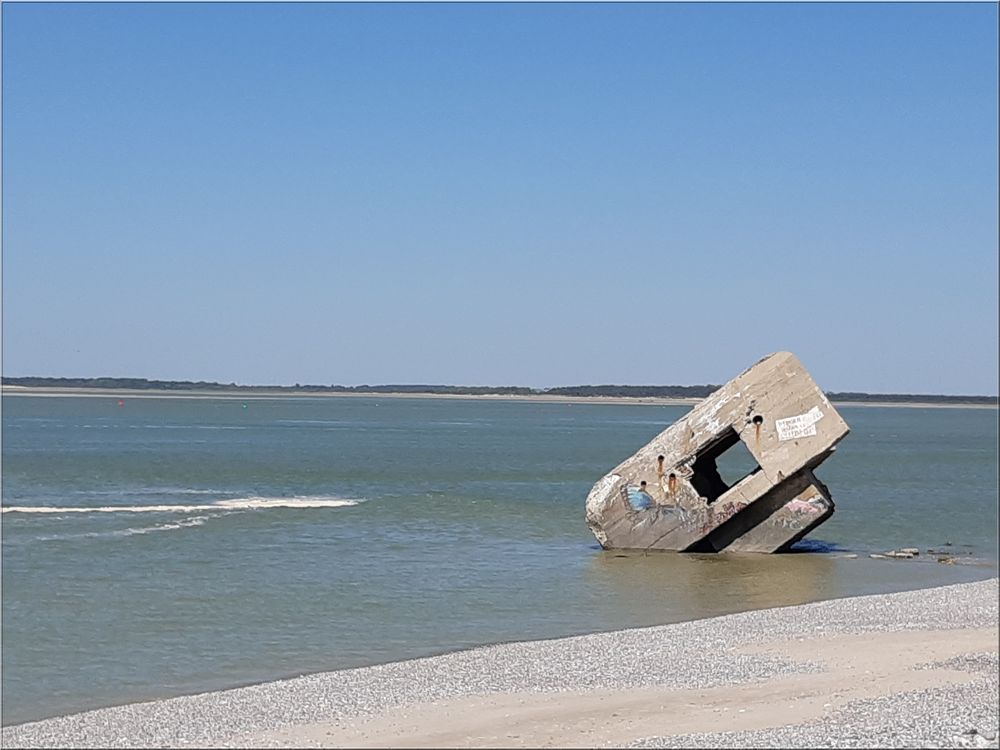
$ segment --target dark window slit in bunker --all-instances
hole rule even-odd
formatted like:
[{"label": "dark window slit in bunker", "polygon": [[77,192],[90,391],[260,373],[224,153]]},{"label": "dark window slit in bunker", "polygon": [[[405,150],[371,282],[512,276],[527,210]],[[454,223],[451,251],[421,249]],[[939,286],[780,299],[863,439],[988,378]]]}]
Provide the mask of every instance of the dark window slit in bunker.
[{"label": "dark window slit in bunker", "polygon": [[721,436],[702,450],[697,456],[692,466],[693,474],[690,481],[696,491],[711,503],[744,478],[760,470],[760,467],[735,430],[731,428]]}]

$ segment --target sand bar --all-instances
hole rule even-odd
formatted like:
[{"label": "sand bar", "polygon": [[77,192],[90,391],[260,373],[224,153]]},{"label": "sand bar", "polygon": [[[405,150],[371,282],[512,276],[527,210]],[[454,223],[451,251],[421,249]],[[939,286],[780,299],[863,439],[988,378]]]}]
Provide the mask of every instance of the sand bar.
[{"label": "sand bar", "polygon": [[[262,392],[175,390],[30,387],[4,385],[1,393],[5,396],[64,397],[101,397],[110,399],[141,398],[163,399],[168,398],[207,399],[264,400],[291,398],[382,398],[514,401],[541,403],[693,406],[704,399],[698,398],[635,397],[585,396],[497,394],[379,393],[289,391],[270,393]],[[998,404],[909,402],[833,401],[838,406],[858,407],[996,409]]]},{"label": "sand bar", "polygon": [[[655,627],[540,641],[496,645],[405,662],[326,673],[224,691],[110,708],[3,729],[3,747],[193,747],[479,747],[718,746],[805,747],[996,746],[984,738],[997,729],[998,580],[991,580],[895,594],[849,598]],[[963,745],[961,738],[974,736],[986,744]]]}]

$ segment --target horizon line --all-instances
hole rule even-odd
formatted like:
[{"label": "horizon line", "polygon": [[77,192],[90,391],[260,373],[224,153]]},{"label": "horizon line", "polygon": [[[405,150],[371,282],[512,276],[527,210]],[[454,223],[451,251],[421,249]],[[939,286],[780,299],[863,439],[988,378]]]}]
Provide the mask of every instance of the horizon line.
[{"label": "horizon line", "polygon": [[[85,377],[47,376],[16,376],[0,375],[0,382],[4,385],[20,385],[24,387],[46,387],[42,384],[24,385],[8,381],[134,381],[147,384],[155,389],[157,385],[215,386],[219,388],[299,390],[303,389],[348,390],[399,388],[411,389],[422,388],[472,389],[481,390],[506,390],[515,389],[543,394],[556,390],[569,389],[613,388],[634,389],[650,388],[703,389],[719,389],[721,384],[704,383],[683,385],[679,384],[635,384],[613,383],[562,385],[543,387],[506,384],[476,385],[436,383],[366,383],[354,385],[309,383],[281,384],[254,384],[200,380],[153,379],[141,377],[125,377],[107,376]],[[935,393],[878,392],[851,390],[823,390],[825,395],[852,396],[866,396],[915,397],[961,399],[999,399],[998,394],[957,394]],[[63,386],[68,388],[105,387],[123,387],[127,386],[87,385],[80,384]]]}]

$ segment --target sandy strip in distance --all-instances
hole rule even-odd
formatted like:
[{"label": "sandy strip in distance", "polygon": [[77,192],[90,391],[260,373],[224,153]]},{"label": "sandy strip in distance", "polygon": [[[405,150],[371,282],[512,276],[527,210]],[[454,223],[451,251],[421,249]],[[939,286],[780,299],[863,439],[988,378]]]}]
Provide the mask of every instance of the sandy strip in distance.
[{"label": "sandy strip in distance", "polygon": [[[112,399],[140,398],[232,399],[245,401],[290,398],[358,398],[379,399],[383,398],[515,401],[542,403],[691,406],[701,402],[702,398],[624,397],[592,396],[588,397],[551,395],[481,394],[389,393],[320,392],[298,391],[275,393],[242,393],[238,391],[213,391],[100,389],[94,388],[43,388],[4,385],[1,393],[5,396],[59,397],[100,397]],[[948,408],[997,409],[997,404],[903,402],[876,402],[834,401],[834,406],[908,408]]]}]

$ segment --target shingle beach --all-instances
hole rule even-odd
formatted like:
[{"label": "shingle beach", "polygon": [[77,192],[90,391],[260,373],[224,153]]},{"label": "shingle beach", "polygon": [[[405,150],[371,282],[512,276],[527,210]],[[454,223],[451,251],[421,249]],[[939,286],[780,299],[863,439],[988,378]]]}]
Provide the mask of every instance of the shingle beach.
[{"label": "shingle beach", "polygon": [[314,747],[329,746],[540,747],[998,747],[998,579],[901,593],[841,599],[649,628],[492,646],[387,665],[324,673],[223,691],[109,708],[3,728],[2,747]]}]

